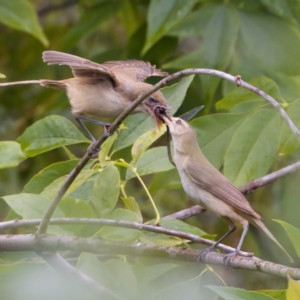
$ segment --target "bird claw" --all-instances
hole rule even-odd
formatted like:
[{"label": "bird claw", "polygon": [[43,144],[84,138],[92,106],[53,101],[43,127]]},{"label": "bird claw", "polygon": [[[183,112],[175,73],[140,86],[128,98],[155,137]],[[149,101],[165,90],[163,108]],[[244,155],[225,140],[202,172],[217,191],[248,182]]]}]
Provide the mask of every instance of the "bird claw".
[{"label": "bird claw", "polygon": [[197,262],[199,263],[203,261],[204,261],[205,257],[209,252],[213,252],[215,251],[215,247],[213,246],[211,246],[199,252],[198,256],[197,257]]},{"label": "bird claw", "polygon": [[95,148],[94,150],[93,146],[96,141],[93,141],[89,147],[87,149],[88,156],[92,158],[96,158],[98,157],[98,153],[101,151],[101,147],[99,148]]},{"label": "bird claw", "polygon": [[237,250],[234,251],[225,255],[223,259],[223,261],[226,267],[231,266],[231,258],[235,256],[239,255],[239,251]]}]

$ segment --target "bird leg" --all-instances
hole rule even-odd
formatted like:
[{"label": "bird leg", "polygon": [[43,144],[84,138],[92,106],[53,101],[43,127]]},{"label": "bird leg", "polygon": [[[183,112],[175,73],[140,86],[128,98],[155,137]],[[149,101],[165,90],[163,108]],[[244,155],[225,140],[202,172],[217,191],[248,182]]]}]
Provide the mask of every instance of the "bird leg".
[{"label": "bird leg", "polygon": [[108,133],[107,132],[107,127],[111,125],[111,123],[108,123],[92,119],[88,118],[84,116],[79,116],[75,118],[77,121],[87,134],[91,140],[92,142],[90,146],[88,147],[87,151],[92,158],[96,158],[101,148],[99,148],[93,149],[93,145],[96,141],[96,140],[87,128],[82,121],[83,120],[84,120],[100,125],[104,127],[104,131],[107,136],[111,135]]},{"label": "bird leg", "polygon": [[249,228],[249,222],[245,220],[244,224],[242,224],[243,226],[243,230],[242,235],[239,242],[237,247],[236,250],[230,253],[225,255],[223,259],[224,262],[226,266],[228,266],[230,265],[230,261],[231,257],[232,257],[239,254],[242,245],[247,232]]},{"label": "bird leg", "polygon": [[199,252],[197,259],[197,262],[199,262],[203,261],[207,253],[215,251],[216,246],[220,243],[228,236],[236,230],[236,225],[232,223],[229,223],[229,231],[223,236],[214,244],[207,248]]}]

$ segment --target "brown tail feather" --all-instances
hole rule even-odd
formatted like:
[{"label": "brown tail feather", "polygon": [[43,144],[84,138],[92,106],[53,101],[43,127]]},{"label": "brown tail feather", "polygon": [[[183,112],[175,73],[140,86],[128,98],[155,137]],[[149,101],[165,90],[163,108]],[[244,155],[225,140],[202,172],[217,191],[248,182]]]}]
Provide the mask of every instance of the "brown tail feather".
[{"label": "brown tail feather", "polygon": [[254,223],[253,225],[257,226],[260,229],[272,240],[276,243],[279,248],[285,253],[291,263],[293,263],[294,262],[290,255],[287,252],[284,248],[277,240],[273,235],[267,228],[261,220],[257,219],[253,219]]}]

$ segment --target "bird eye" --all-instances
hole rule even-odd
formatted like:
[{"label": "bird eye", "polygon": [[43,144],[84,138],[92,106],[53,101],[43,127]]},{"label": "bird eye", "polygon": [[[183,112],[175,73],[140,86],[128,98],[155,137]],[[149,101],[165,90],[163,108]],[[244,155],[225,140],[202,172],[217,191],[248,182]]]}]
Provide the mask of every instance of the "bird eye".
[{"label": "bird eye", "polygon": [[157,103],[159,102],[152,97],[149,97],[148,101],[151,103]]},{"label": "bird eye", "polygon": [[177,125],[181,125],[182,123],[182,122],[179,118],[176,122]]}]

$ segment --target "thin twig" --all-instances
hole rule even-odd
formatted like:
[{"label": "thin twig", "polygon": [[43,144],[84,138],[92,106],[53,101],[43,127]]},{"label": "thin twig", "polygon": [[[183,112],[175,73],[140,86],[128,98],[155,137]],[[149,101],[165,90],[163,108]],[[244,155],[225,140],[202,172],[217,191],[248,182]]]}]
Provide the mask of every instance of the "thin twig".
[{"label": "thin twig", "polygon": [[[184,209],[173,214],[168,215],[162,218],[165,219],[174,219],[183,220],[206,211],[207,210],[199,205],[194,205],[194,206]],[[1,228],[1,222],[0,224],[0,230]]]},{"label": "thin twig", "polygon": [[96,295],[99,297],[104,296],[109,296],[113,298],[113,299],[117,299],[122,300],[120,299],[124,299],[110,290],[102,286],[93,279],[88,276],[68,263],[61,255],[57,253],[43,252],[37,252],[37,254],[41,256],[48,264],[65,277],[71,280],[69,281]]},{"label": "thin twig", "polygon": [[290,174],[300,169],[300,161],[299,161],[295,163],[276,171],[275,171],[260,178],[255,179],[240,187],[239,186],[239,191],[244,194],[252,193],[254,190],[260,187],[268,184],[282,177]]},{"label": "thin twig", "polygon": [[[96,254],[127,255],[131,255],[135,257],[140,256],[151,256],[184,261],[197,262],[199,251],[197,250],[185,247],[171,247],[158,245],[137,243],[124,243],[112,242],[90,238],[79,238],[75,237],[44,235],[38,241],[33,234],[23,235],[0,235],[0,252],[39,251],[50,251],[52,252],[63,251],[86,252]],[[263,260],[256,257],[250,257],[236,256],[231,258],[230,264],[233,268],[237,268],[256,271],[275,275],[286,278],[290,277],[296,280],[300,280],[300,268],[293,268]],[[201,263],[209,264],[224,265],[224,255],[216,252],[211,252],[206,255]]]},{"label": "thin twig", "polygon": [[42,82],[39,80],[29,80],[25,81],[21,81],[11,82],[0,83],[0,87],[12,86],[19,85],[24,85],[35,84],[39,84]]}]

